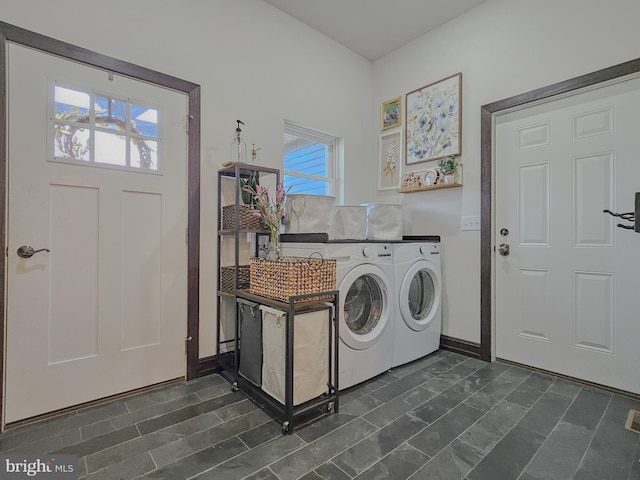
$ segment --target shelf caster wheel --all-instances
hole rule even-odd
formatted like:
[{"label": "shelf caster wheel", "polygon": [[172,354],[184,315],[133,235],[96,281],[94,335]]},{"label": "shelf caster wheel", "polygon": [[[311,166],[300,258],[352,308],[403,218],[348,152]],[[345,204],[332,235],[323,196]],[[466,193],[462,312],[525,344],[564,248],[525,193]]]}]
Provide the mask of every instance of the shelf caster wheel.
[{"label": "shelf caster wheel", "polygon": [[286,435],[287,434],[290,432],[290,425],[288,421],[286,421],[282,424],[281,428],[282,434]]},{"label": "shelf caster wheel", "polygon": [[335,403],[331,402],[326,405],[326,409],[327,413],[331,413],[332,412],[334,407],[334,404]]},{"label": "shelf caster wheel", "polygon": [[236,382],[235,381],[232,385],[232,389],[231,387],[232,392],[236,392],[239,391],[238,383]]}]

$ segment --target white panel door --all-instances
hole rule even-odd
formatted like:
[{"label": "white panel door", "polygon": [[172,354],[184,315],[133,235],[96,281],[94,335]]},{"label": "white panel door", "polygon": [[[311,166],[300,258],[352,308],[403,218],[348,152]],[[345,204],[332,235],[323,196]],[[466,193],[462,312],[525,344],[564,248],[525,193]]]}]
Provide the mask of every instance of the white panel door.
[{"label": "white panel door", "polygon": [[496,118],[496,229],[494,233],[497,245],[509,244],[509,256],[496,255],[496,357],[505,359],[640,394],[640,378],[637,368],[640,363],[640,318],[637,307],[640,278],[640,234],[615,227],[620,221],[603,213],[603,208],[626,213],[633,210],[635,192],[640,191],[640,79],[629,80],[502,115]]},{"label": "white panel door", "polygon": [[[7,319],[5,389],[5,422],[11,422],[183,376],[186,371],[184,343],[186,328],[186,126],[187,102],[184,95],[119,76],[62,59],[10,43],[8,67],[9,147]],[[122,162],[106,148],[109,144],[120,152],[135,148],[134,140],[124,141],[106,125],[91,144],[101,165],[54,161],[52,142],[55,137],[47,120],[49,96],[55,80],[67,84],[90,88],[117,98],[155,106],[146,112],[157,112],[157,158],[152,154],[157,170],[131,171],[113,168]],[[48,249],[28,258],[18,257],[17,250],[22,245]],[[127,121],[142,123],[156,121],[154,117],[128,115]],[[118,105],[114,104],[114,116],[118,116]]]}]

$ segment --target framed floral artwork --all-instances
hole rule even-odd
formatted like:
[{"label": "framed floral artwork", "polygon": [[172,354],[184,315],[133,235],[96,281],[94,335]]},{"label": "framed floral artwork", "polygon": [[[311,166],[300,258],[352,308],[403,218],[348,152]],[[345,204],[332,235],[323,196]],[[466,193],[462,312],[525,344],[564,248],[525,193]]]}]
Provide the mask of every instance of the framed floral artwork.
[{"label": "framed floral artwork", "polygon": [[400,177],[400,171],[402,155],[402,149],[401,132],[396,132],[380,136],[378,175],[378,190],[386,190],[398,188]]},{"label": "framed floral artwork", "polygon": [[381,129],[382,131],[397,127],[401,125],[401,97],[397,97],[381,104]]},{"label": "framed floral artwork", "polygon": [[451,76],[406,94],[406,164],[409,165],[438,159],[447,156],[457,156],[461,154],[461,116],[462,74],[458,73]]}]

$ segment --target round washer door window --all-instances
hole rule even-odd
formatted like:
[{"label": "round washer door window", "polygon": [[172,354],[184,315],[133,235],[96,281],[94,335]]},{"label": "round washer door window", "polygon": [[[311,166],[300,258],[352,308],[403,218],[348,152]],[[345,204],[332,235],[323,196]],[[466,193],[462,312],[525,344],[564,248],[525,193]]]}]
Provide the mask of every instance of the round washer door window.
[{"label": "round washer door window", "polygon": [[428,328],[430,324],[436,316],[440,307],[441,283],[440,274],[431,262],[425,261],[419,261],[412,265],[406,273],[401,283],[398,301],[402,318],[406,325],[414,331],[422,331]]},{"label": "round washer door window", "polygon": [[388,301],[391,291],[390,280],[377,265],[365,264],[356,267],[346,274],[339,286],[341,307],[340,311],[339,332],[341,341],[352,349],[363,350],[369,348],[376,344],[384,334],[389,324],[389,308]]},{"label": "round washer door window", "polygon": [[374,329],[379,322],[382,314],[383,298],[382,290],[378,282],[372,275],[367,274],[359,277],[353,282],[346,295],[344,307],[344,319],[349,329],[356,335],[364,335],[374,330]]},{"label": "round washer door window", "polygon": [[415,274],[411,280],[408,292],[408,300],[409,310],[413,319],[420,321],[425,319],[433,307],[435,294],[435,287],[433,279],[427,270],[422,269]]}]

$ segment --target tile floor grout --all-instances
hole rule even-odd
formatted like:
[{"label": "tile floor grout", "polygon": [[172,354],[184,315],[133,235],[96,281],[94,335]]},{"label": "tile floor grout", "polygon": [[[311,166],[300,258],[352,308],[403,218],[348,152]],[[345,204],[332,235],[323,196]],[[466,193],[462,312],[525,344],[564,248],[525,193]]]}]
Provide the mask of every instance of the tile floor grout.
[{"label": "tile floor grout", "polygon": [[[558,421],[554,427],[549,433],[540,447],[539,450],[543,448],[548,441],[551,436],[556,430],[562,419],[573,403],[577,397],[577,395],[571,399],[571,401],[563,411]],[[520,474],[516,480],[520,480],[527,470],[527,469],[535,459],[537,452],[531,458]],[[550,392],[551,385],[544,393]],[[542,395],[536,402],[537,403],[542,399]],[[588,450],[589,446],[585,451],[585,455]],[[536,405],[534,404],[531,408],[532,408]]]},{"label": "tile floor grout", "polygon": [[[253,403],[226,390],[229,385],[216,374],[138,394],[24,426],[0,435],[0,451],[22,451],[37,440],[43,449],[71,452],[74,446],[89,453],[79,458],[80,477],[92,480],[118,478],[159,478],[165,472],[173,478],[235,478],[275,480],[328,478],[317,472],[328,471],[338,479],[406,480],[450,478],[488,480],[498,445],[502,452],[519,447],[523,460],[511,462],[516,475],[502,480],[550,478],[538,469],[553,467],[548,457],[559,454],[547,446],[562,423],[590,426],[588,444],[573,450],[580,457],[573,475],[591,479],[585,469],[594,465],[594,455],[605,455],[610,446],[601,440],[617,430],[612,423],[629,403],[640,409],[639,400],[544,373],[501,362],[490,364],[452,352],[441,352],[393,370],[342,393],[339,416],[332,415],[294,432],[297,441],[283,440],[288,446],[280,456],[270,445],[283,438],[275,421],[260,412]],[[640,455],[640,437],[620,434],[632,459],[630,465],[622,454],[612,458],[622,462],[613,480],[630,480]],[[540,428],[532,427],[545,406],[552,406],[551,419]],[[241,476],[231,477],[241,455],[248,464],[242,465]],[[313,450],[332,444],[331,450],[315,458]],[[528,433],[534,434],[520,446],[509,444]],[[173,452],[165,465],[156,458],[156,454]],[[207,451],[215,447],[211,465],[206,464]],[[380,441],[379,456],[368,450]],[[415,466],[405,455],[422,460]],[[126,440],[132,426],[137,435]],[[434,444],[432,438],[443,433],[444,437]],[[228,450],[242,445],[242,452]],[[625,402],[613,400],[624,396]]]}]

